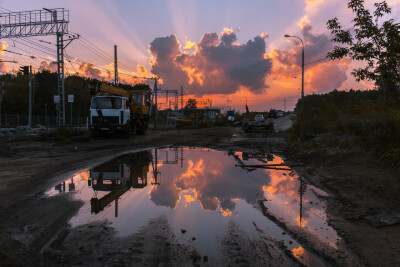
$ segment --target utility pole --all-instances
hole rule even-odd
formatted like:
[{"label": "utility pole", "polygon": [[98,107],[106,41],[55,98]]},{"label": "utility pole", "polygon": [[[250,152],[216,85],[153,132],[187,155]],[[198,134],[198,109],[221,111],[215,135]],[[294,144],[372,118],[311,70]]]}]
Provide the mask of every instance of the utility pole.
[{"label": "utility pole", "polygon": [[33,89],[32,98],[32,103],[35,103],[35,99],[36,87],[35,72],[33,72],[32,76],[33,74],[32,80],[33,78],[32,85]]},{"label": "utility pole", "polygon": [[304,44],[303,40],[299,37],[298,36],[294,36],[286,34],[285,33],[284,37],[287,38],[291,37],[296,38],[300,40],[302,44],[302,76],[302,81],[301,96],[302,104],[301,108],[304,109],[304,64]]},{"label": "utility pole", "polygon": [[181,110],[183,113],[183,86],[181,86]]},{"label": "utility pole", "polygon": [[32,111],[32,67],[30,64],[29,69],[29,113],[28,122],[27,133],[29,134],[31,129],[31,125]]},{"label": "utility pole", "polygon": [[46,131],[48,129],[48,125],[47,110],[47,104],[45,104],[45,121]]},{"label": "utility pole", "polygon": [[155,78],[154,92],[155,96],[155,123],[154,128],[156,128],[157,127],[158,113],[157,95],[157,90],[158,92],[157,85],[157,78]]},{"label": "utility pole", "polygon": [[118,73],[117,58],[117,45],[114,45],[114,84],[117,85],[118,83]]},{"label": "utility pole", "polygon": [[0,90],[0,127],[2,125],[1,110],[1,105],[4,93],[4,90]]}]

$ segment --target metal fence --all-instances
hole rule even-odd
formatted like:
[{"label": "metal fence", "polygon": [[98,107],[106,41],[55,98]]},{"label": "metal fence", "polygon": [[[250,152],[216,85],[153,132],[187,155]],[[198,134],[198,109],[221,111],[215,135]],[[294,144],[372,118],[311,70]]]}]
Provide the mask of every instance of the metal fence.
[{"label": "metal fence", "polygon": [[[0,127],[11,127],[28,126],[29,121],[28,115],[18,115],[2,114],[0,120]],[[57,116],[33,115],[31,119],[31,126],[34,127],[41,126],[56,127],[58,126],[57,122],[58,122]],[[81,117],[75,116],[77,117],[72,117],[72,126],[77,127],[85,127],[87,124],[88,117]],[[70,118],[66,118],[66,126],[70,126],[71,124]]]}]

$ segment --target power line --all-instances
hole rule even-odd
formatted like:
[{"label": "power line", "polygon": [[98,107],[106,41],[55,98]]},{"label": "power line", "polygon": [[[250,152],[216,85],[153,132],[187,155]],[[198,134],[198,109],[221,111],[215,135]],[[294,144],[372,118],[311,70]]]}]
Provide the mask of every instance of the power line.
[{"label": "power line", "polygon": [[[39,56],[36,56],[30,55],[32,56],[27,56],[30,57],[31,59],[42,58],[43,60],[50,61],[48,60],[50,59]],[[15,46],[14,48],[18,49],[27,53],[31,54],[31,52],[20,47]],[[24,55],[26,56],[28,55]]]},{"label": "power line", "polygon": [[41,48],[49,51],[53,53],[54,53],[58,52],[56,50],[41,44],[37,43],[33,41],[28,38],[23,38],[25,39],[20,39],[20,41],[23,41],[29,43],[33,45],[35,45]]},{"label": "power line", "polygon": [[36,48],[30,45],[26,44],[22,42],[20,42],[16,40],[14,40],[15,42],[28,47],[36,50],[43,53],[53,56],[53,55],[48,52],[42,50],[38,48]]},{"label": "power line", "polygon": [[[100,56],[101,57],[106,60],[107,63],[109,63],[109,61],[113,62],[113,59],[107,55],[106,54],[104,51],[98,48],[96,50],[96,46],[91,43],[88,41],[87,41],[89,44],[79,41],[78,43],[96,55]],[[119,68],[123,71],[130,73],[132,77],[137,78],[147,78],[137,74],[136,72],[132,71],[123,68]],[[120,62],[120,64],[127,67],[126,65]],[[87,39],[82,36],[80,37],[84,38],[86,41]],[[89,47],[89,45],[92,45],[92,47]],[[97,51],[98,49],[100,52]]]},{"label": "power line", "polygon": [[326,57],[315,61],[314,61],[303,64],[306,65],[317,63],[325,60],[329,60],[330,59]]},{"label": "power line", "polygon": [[67,59],[67,60],[71,65],[75,72],[76,74],[77,72],[70,60],[68,59],[69,57],[66,51],[64,51],[66,55]]},{"label": "power line", "polygon": [[[113,61],[113,58],[109,56],[108,56],[107,52],[106,52],[91,42],[86,38],[84,36],[80,35],[80,36],[84,42],[85,41],[90,45],[92,46],[92,49],[96,50],[103,54],[109,61]],[[147,78],[145,77],[140,75],[133,71],[129,71],[129,70],[127,71],[132,73],[139,78]],[[130,69],[130,67],[126,65],[122,62],[119,61],[119,64],[126,67],[128,69]],[[79,34],[77,33],[71,32],[74,34]]]},{"label": "power line", "polygon": [[[16,40],[9,38],[14,42],[30,48],[45,54],[54,57],[54,55],[57,51],[44,45],[36,42],[52,44],[52,43],[41,40],[20,39]],[[113,62],[113,58],[109,56],[106,52],[91,42],[86,38],[80,35],[82,39],[81,41],[79,38],[77,43],[84,47],[90,51],[94,54],[102,58],[108,63]],[[139,75],[136,72],[129,70],[131,68],[121,62],[119,64],[124,66],[128,69],[121,68],[120,75],[126,77],[130,78],[143,79],[147,79],[146,77]],[[20,55],[29,57],[34,60],[38,60],[38,57],[48,61],[50,59],[39,56],[31,56],[20,54]],[[96,68],[103,71],[110,72],[110,70],[106,68],[95,65],[92,62],[91,64]],[[75,71],[76,73],[76,70],[71,61],[71,57],[66,53],[66,57]],[[81,62],[81,64],[88,63],[88,61],[84,61],[74,58],[74,61]],[[25,52],[32,53],[22,48],[14,46],[18,49]],[[10,10],[2,7],[0,9],[5,10],[9,12],[14,12]]]}]

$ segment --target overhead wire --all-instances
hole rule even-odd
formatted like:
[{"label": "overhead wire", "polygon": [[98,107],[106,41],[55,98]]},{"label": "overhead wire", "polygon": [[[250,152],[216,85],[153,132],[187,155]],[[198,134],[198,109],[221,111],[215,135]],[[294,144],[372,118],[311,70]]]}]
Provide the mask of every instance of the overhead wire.
[{"label": "overhead wire", "polygon": [[326,57],[324,58],[310,62],[305,63],[304,65],[307,65],[316,63],[326,60],[330,60],[328,59],[330,58]]},{"label": "overhead wire", "polygon": [[[51,44],[51,43],[33,38],[33,40],[28,39],[14,38],[10,38],[13,42],[30,48],[50,56],[54,58],[54,53],[58,52],[56,50],[42,44],[40,43],[46,43]],[[106,52],[93,43],[83,36],[79,34],[80,39],[76,39],[79,41],[77,43],[84,47],[107,62],[113,62],[113,57],[108,55]],[[119,68],[119,75],[125,77],[129,78],[144,79],[148,79],[148,78],[138,74],[136,72],[129,70],[131,68],[119,61],[118,63],[123,66],[127,68]],[[71,57],[74,62],[88,63],[88,61],[72,57],[68,55],[65,50],[66,57],[75,71],[76,73],[76,70],[71,61]],[[22,55],[30,57],[30,60],[38,60],[39,57],[47,61],[50,59],[36,55],[34,56]],[[92,63],[91,64],[96,68],[103,71],[110,72],[108,68],[98,66]],[[32,54],[31,52],[24,49],[20,47],[14,46],[18,49],[27,53]],[[0,9],[9,12],[14,12],[10,10],[2,7],[1,7]],[[71,34],[76,34],[78,33],[71,32]]]},{"label": "overhead wire", "polygon": [[70,60],[68,55],[66,51],[64,49],[64,51],[66,55],[67,60],[71,65],[75,72],[76,74],[77,72],[75,68],[71,62],[71,60]]},{"label": "overhead wire", "polygon": [[[79,35],[82,40],[86,42],[86,45],[90,45],[92,49],[98,51],[97,53],[101,53],[103,56],[103,58],[106,57],[106,59],[112,62],[114,60],[112,57],[108,56],[107,52],[106,52],[88,40],[88,39],[81,35]],[[137,76],[137,78],[147,78],[141,75],[140,75],[133,71],[129,71],[129,70],[127,71],[131,73],[135,76]],[[119,64],[126,67],[128,69],[130,69],[130,67],[123,63],[124,62],[118,61]],[[79,34],[77,33],[71,32],[74,34]],[[125,70],[124,68],[123,70]]]},{"label": "overhead wire", "polygon": [[[80,41],[78,43],[90,51],[106,60],[107,63],[111,62],[109,61],[113,62],[113,59],[107,55],[104,51],[99,48],[91,43],[92,42],[87,41],[87,43]],[[143,78],[141,79],[146,78],[146,77],[139,75],[136,72],[128,70],[123,68],[119,68],[119,72],[121,70],[126,72],[130,74],[127,74],[131,76],[134,78],[139,78],[137,79]],[[127,66],[126,65],[120,62],[118,63],[125,66]],[[83,38],[87,40],[87,39],[82,36],[81,37]],[[92,45],[92,47],[89,47],[89,45]]]}]

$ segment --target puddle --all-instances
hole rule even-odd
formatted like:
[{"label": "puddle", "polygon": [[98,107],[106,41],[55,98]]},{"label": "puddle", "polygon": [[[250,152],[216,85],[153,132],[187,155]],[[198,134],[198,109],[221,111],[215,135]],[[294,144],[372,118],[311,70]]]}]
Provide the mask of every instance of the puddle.
[{"label": "puddle", "polygon": [[321,241],[335,248],[338,237],[336,233],[326,222],[325,205],[317,196],[327,196],[322,190],[308,185],[286,166],[281,158],[275,155],[266,155],[259,153],[225,152],[207,149],[175,148],[164,148],[144,151],[123,155],[89,169],[82,170],[45,193],[50,196],[60,193],[73,192],[73,197],[85,202],[76,216],[71,219],[70,224],[75,226],[98,220],[108,219],[121,237],[134,233],[150,219],[164,214],[170,223],[178,240],[185,244],[193,244],[202,254],[211,257],[218,257],[218,238],[224,234],[228,221],[232,220],[254,240],[260,237],[255,228],[254,223],[268,236],[284,243],[300,261],[308,265],[317,266],[324,265],[320,259],[302,246],[273,221],[264,215],[259,205],[263,203],[268,212],[284,221],[286,225],[290,225],[302,227],[316,236]]}]

